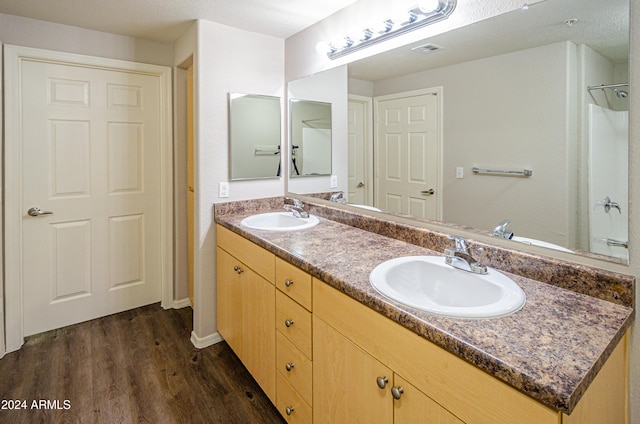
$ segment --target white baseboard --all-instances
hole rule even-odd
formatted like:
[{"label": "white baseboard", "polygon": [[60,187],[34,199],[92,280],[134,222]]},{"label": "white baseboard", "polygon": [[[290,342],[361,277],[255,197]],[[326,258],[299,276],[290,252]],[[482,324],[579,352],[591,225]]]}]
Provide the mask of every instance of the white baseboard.
[{"label": "white baseboard", "polygon": [[224,339],[217,332],[213,334],[203,337],[198,336],[192,331],[190,340],[195,347],[199,349],[205,348],[207,347],[223,341]]},{"label": "white baseboard", "polygon": [[184,298],[186,299],[178,300],[174,300],[172,306],[173,309],[180,309],[186,307],[191,306],[191,303],[189,298]]}]

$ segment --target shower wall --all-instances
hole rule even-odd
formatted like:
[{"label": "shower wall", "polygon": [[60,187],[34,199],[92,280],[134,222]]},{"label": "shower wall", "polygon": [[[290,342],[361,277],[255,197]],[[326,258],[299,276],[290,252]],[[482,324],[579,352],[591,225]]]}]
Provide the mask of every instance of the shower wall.
[{"label": "shower wall", "polygon": [[578,101],[581,106],[578,111],[578,164],[579,184],[577,192],[578,196],[578,214],[576,219],[578,228],[576,243],[576,247],[585,251],[590,251],[591,245],[590,215],[594,212],[593,203],[590,199],[590,185],[594,178],[589,175],[590,151],[589,143],[590,133],[589,105],[594,104],[611,111],[628,111],[629,98],[623,99],[618,98],[612,90],[597,90],[587,91],[587,87],[608,84],[629,82],[628,62],[614,63],[586,45],[579,45],[578,50],[578,71],[577,75],[578,93]]}]

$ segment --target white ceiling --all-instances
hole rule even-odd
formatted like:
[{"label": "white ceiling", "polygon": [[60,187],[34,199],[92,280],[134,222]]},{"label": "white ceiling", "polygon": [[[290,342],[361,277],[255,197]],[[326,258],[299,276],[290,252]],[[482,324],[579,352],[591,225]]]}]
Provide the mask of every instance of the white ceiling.
[{"label": "white ceiling", "polygon": [[298,32],[341,9],[355,2],[357,0],[0,0],[0,13],[69,25],[94,30],[142,38],[167,43],[175,41],[188,27],[194,19],[202,19],[284,39]]}]

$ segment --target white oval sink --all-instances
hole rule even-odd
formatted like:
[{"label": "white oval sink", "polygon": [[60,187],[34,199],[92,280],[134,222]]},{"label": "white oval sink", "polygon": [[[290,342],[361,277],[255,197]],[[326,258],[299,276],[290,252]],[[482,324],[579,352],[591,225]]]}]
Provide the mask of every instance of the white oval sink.
[{"label": "white oval sink", "polygon": [[530,238],[517,236],[513,236],[510,240],[516,241],[522,243],[538,246],[552,249],[556,250],[571,253],[575,253],[569,249],[559,245],[539,240]]},{"label": "white oval sink", "polygon": [[382,210],[376,207],[367,205],[359,204],[354,204],[348,203],[349,206],[351,206],[364,209],[367,210],[379,212]]},{"label": "white oval sink", "polygon": [[315,216],[311,215],[307,218],[299,218],[294,216],[291,212],[286,211],[282,212],[270,212],[253,215],[243,219],[240,224],[249,228],[261,230],[284,231],[302,230],[313,227],[319,223],[319,219]]},{"label": "white oval sink", "polygon": [[370,274],[370,284],[382,294],[403,304],[428,312],[451,317],[464,318],[493,318],[505,316],[521,309],[527,299],[523,291],[511,278],[489,267],[486,275],[476,274],[453,268],[445,263],[445,258],[441,256],[413,256],[396,258],[379,264]]}]

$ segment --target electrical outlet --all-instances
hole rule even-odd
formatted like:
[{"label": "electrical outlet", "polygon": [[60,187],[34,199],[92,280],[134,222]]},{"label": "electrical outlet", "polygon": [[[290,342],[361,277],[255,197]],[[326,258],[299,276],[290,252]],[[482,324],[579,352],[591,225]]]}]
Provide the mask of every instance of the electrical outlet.
[{"label": "electrical outlet", "polygon": [[456,178],[460,179],[463,178],[464,178],[464,168],[462,167],[456,167]]},{"label": "electrical outlet", "polygon": [[229,183],[227,182],[220,182],[219,185],[219,197],[222,198],[228,198],[229,196]]},{"label": "electrical outlet", "polygon": [[330,187],[333,188],[337,188],[338,186],[338,180],[336,175],[332,175],[330,181]]}]

